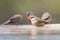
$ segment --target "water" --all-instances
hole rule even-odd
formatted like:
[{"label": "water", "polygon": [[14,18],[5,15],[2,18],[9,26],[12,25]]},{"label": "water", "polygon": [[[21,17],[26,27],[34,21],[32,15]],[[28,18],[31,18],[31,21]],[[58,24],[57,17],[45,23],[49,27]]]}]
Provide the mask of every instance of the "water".
[{"label": "water", "polygon": [[[56,34],[56,35],[49,35],[49,34],[44,34],[44,35],[42,35],[40,34],[40,35],[37,35],[36,32],[34,30],[32,30],[32,33],[34,35],[4,34],[5,31],[7,33],[7,31],[9,32],[8,29],[11,29],[12,30],[11,28],[14,28],[17,27],[17,28],[20,28],[20,26],[16,26],[17,25],[13,26],[12,25],[10,26],[8,25],[8,26],[6,26],[4,25],[4,26],[2,26],[2,27],[0,26],[0,32],[2,33],[0,34],[0,40],[60,40],[60,35]],[[56,28],[59,28],[59,26],[57,27],[54,26],[54,25],[51,26],[51,28],[54,28],[54,27]],[[21,26],[24,28],[27,27],[26,25]],[[2,32],[1,30],[5,30]],[[27,33],[23,31],[24,33]],[[48,31],[48,32],[51,32],[51,31]],[[30,26],[27,26],[30,27]],[[59,32],[60,30],[58,31]],[[60,25],[60,24],[59,24]],[[52,26],[53,26],[53,27]],[[49,27],[50,28],[50,27]],[[6,30],[7,30],[7,31]],[[56,32],[57,33],[57,32]]]},{"label": "water", "polygon": [[0,35],[0,40],[28,40],[29,37],[26,35]]},{"label": "water", "polygon": [[60,35],[39,35],[33,36],[34,38],[35,36],[35,39],[31,39],[32,37],[32,36],[28,35],[0,35],[0,40],[60,40]]}]

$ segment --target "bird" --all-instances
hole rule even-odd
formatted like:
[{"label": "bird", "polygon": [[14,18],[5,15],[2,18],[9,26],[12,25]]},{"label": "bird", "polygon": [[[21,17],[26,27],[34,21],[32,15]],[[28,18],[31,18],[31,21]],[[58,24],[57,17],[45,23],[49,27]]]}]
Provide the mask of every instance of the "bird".
[{"label": "bird", "polygon": [[14,15],[5,22],[1,24],[4,25],[8,25],[13,24],[11,25],[16,24],[18,24],[16,23],[22,22],[22,15],[16,14]]},{"label": "bird", "polygon": [[26,13],[26,16],[29,21],[30,19],[30,23],[31,22],[33,26],[40,27],[44,26],[46,24],[50,23],[52,21],[52,17],[49,12],[44,12],[44,13],[41,18],[36,16],[33,12],[30,11]]}]

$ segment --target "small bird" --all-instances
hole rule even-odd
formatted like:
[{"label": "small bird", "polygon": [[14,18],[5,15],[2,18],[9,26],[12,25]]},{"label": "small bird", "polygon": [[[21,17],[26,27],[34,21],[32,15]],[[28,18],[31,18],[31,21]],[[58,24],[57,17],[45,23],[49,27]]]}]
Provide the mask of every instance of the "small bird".
[{"label": "small bird", "polygon": [[50,23],[52,21],[52,17],[48,12],[44,12],[44,13],[41,18],[40,18],[33,14],[35,13],[32,12],[27,12],[26,16],[28,20],[30,20],[32,24],[33,25],[37,27],[40,27],[45,25],[46,24]]},{"label": "small bird", "polygon": [[22,15],[19,15],[17,14],[15,15],[10,18],[8,19],[10,20],[8,20],[1,25],[8,25],[13,24],[11,25],[16,24],[18,24],[16,23],[22,22]]}]

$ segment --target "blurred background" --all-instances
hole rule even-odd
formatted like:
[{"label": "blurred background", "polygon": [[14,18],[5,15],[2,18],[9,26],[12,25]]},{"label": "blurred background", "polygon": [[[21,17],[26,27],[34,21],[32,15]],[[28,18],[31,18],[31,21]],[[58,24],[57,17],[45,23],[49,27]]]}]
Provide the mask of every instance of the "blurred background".
[{"label": "blurred background", "polygon": [[50,13],[53,17],[55,20],[54,19],[52,23],[60,23],[60,0],[0,0],[0,23],[2,23],[6,21],[12,16],[16,14],[20,14],[23,15],[23,22],[20,24],[30,24],[30,23],[25,17],[26,12],[31,11],[33,11],[37,16],[41,17],[42,14],[46,11],[50,12]]}]

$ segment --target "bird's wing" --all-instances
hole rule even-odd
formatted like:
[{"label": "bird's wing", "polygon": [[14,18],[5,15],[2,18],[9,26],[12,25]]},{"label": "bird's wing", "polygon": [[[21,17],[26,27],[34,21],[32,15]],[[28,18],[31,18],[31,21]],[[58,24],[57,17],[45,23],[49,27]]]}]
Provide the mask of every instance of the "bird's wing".
[{"label": "bird's wing", "polygon": [[10,23],[14,24],[16,22],[22,22],[22,16],[20,15],[16,15],[12,16],[11,18],[8,19],[10,20],[8,20],[2,24],[5,24],[3,25],[8,24],[12,24]]},{"label": "bird's wing", "polygon": [[51,22],[52,21],[52,17],[48,12],[44,12],[44,13],[41,18],[42,19],[46,21],[44,22]]}]

